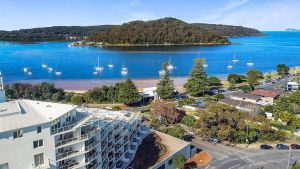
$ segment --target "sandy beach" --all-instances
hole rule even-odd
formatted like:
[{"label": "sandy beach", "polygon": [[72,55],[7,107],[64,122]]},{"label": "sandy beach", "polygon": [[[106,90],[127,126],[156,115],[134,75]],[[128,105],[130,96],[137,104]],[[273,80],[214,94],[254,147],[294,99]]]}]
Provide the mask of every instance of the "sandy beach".
[{"label": "sandy beach", "polygon": [[[89,80],[30,80],[16,81],[8,83],[8,84],[17,83],[15,82],[25,83],[38,84],[43,82],[47,82],[54,83],[56,87],[62,88],[67,91],[71,91],[80,93],[90,89],[94,87],[100,87],[106,85],[108,86],[113,85],[116,83],[125,81],[127,79],[107,79],[95,80],[91,80],[87,79]],[[139,89],[144,88],[151,87],[155,87],[159,80],[158,78],[156,79],[132,79],[136,85]],[[174,82],[175,87],[178,91],[182,91],[183,89],[183,85],[186,83],[187,77],[174,77],[176,78],[171,78]]]}]

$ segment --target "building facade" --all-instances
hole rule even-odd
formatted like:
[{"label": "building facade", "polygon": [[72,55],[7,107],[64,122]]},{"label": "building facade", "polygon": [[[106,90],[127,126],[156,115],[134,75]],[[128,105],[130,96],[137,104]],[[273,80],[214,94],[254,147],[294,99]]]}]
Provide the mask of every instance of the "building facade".
[{"label": "building facade", "polygon": [[18,100],[14,101],[0,103],[0,169],[32,169],[41,168],[74,169],[124,169],[131,162],[134,157],[138,147],[144,137],[148,134],[149,130],[141,125],[141,119],[137,117],[132,113],[125,111],[110,111],[99,109],[82,108],[72,105],[44,102],[28,100]]}]

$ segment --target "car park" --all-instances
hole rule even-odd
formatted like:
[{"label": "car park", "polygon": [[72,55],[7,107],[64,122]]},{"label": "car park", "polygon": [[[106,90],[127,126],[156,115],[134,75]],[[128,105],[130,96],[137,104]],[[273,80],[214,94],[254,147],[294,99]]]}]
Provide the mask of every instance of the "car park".
[{"label": "car park", "polygon": [[270,145],[266,144],[262,144],[261,146],[260,144],[260,149],[265,150],[273,149],[274,148]]},{"label": "car park", "polygon": [[278,150],[283,150],[286,149],[284,150],[289,149],[289,146],[284,144],[277,144],[276,147]]}]

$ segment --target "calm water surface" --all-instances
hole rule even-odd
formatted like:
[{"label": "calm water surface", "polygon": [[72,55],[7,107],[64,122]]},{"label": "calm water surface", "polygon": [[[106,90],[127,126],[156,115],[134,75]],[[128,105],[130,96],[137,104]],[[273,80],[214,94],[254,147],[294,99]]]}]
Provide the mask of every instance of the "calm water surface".
[{"label": "calm water surface", "polygon": [[[225,76],[229,73],[245,73],[248,69],[253,68],[266,72],[273,71],[278,63],[284,63],[290,66],[296,66],[300,65],[300,32],[265,32],[268,36],[233,38],[229,39],[235,44],[230,45],[201,47],[196,46],[190,47],[150,47],[138,48],[134,47],[128,48],[104,48],[82,47],[68,47],[68,42],[48,42],[31,44],[27,44],[0,42],[0,69],[5,77],[5,81],[9,82],[21,80],[56,79],[60,80],[67,79],[117,79],[129,77],[132,78],[155,78],[159,77],[158,72],[160,70],[162,62],[171,60],[172,64],[177,68],[172,71],[172,76],[179,77],[188,75],[193,63],[194,58],[201,57],[205,58],[208,65],[207,70],[208,74],[212,76]],[[63,73],[60,77],[55,77],[54,74],[42,69],[41,65],[43,61],[55,69],[57,69]],[[98,55],[100,58],[100,65],[104,67],[103,72],[97,76],[93,75],[94,67],[97,63]],[[122,76],[120,71],[123,64],[128,68],[128,74],[126,77]],[[25,75],[22,68],[29,67],[32,72],[32,76]],[[235,63],[229,63],[233,59],[234,53],[239,62]],[[245,65],[250,59],[255,64],[251,67]],[[114,68],[110,69],[106,66],[110,63],[114,64]],[[234,66],[230,71],[227,67],[228,63]]]}]

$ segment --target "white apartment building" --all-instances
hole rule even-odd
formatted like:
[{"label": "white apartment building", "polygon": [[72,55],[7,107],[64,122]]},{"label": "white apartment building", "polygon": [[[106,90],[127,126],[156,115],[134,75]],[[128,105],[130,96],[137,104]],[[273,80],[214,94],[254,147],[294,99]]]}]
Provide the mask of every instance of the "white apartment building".
[{"label": "white apartment building", "polygon": [[[141,125],[141,119],[137,117],[132,113],[125,111],[110,111],[99,109],[81,108],[73,105],[27,100],[18,100],[6,102],[3,99],[0,105],[0,169],[86,169],[124,169],[133,159],[139,145],[144,137],[148,134],[149,130]],[[4,92],[3,88],[0,89]]]}]

